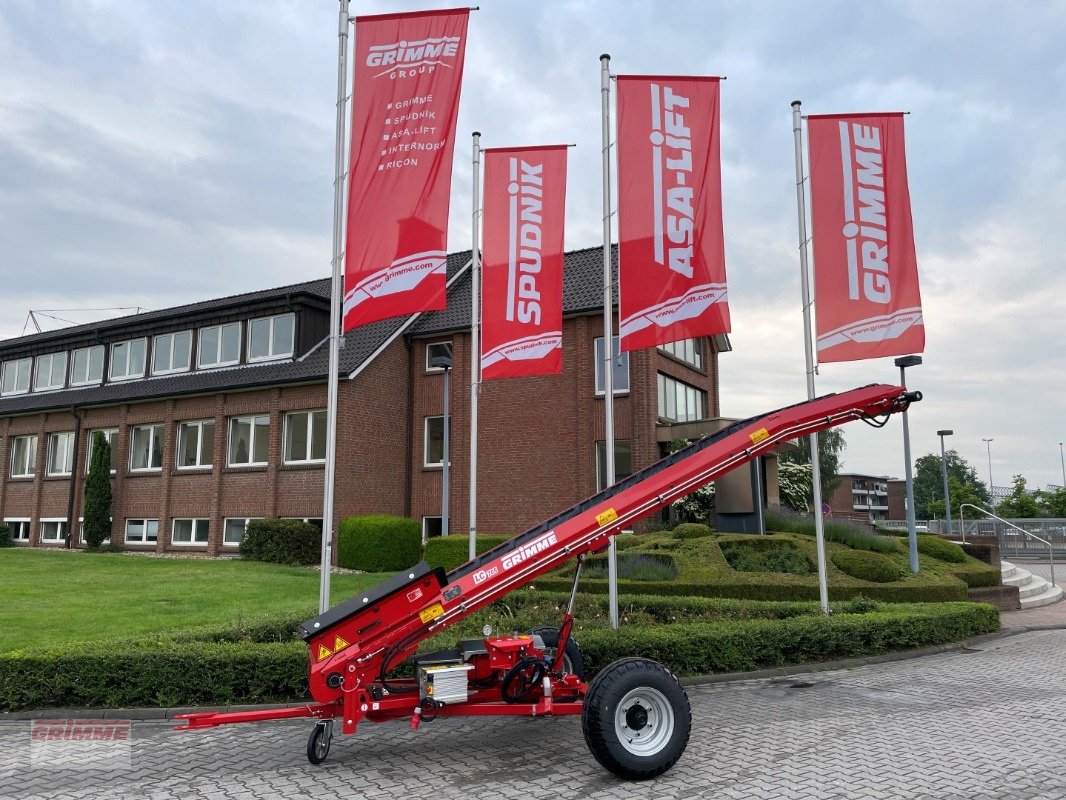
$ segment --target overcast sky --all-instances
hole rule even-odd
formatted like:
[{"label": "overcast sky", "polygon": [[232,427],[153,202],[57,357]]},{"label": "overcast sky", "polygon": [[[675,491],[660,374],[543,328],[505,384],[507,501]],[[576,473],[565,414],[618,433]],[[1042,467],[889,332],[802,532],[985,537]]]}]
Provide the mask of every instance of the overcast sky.
[{"label": "overcast sky", "polygon": [[[733,351],[721,356],[723,414],[743,417],[805,399],[790,101],[802,99],[805,113],[906,110],[907,153],[927,342],[923,365],[909,370],[909,383],[927,398],[910,412],[913,456],[939,451],[938,428],[955,429],[949,443],[987,479],[986,437],[996,486],[1020,472],[1034,488],[1063,481],[1058,443],[1066,438],[1066,280],[1062,255],[1066,248],[1066,2],[784,2],[771,3],[482,0],[471,20],[454,170],[450,250],[470,247],[470,131],[481,130],[484,146],[571,142],[567,248],[601,245],[599,53],[611,53],[613,72],[726,75],[722,91],[723,192]],[[331,244],[337,2],[330,0],[136,2],[132,0],[0,1],[0,339],[21,334],[28,309],[157,308],[328,275]],[[844,470],[903,477],[902,427],[898,419],[878,432],[858,423],[847,426]],[[816,383],[821,393],[899,379],[890,359],[823,366]],[[374,13],[455,6],[455,2],[353,2],[353,13]],[[65,312],[55,315],[78,322],[106,314]]]}]

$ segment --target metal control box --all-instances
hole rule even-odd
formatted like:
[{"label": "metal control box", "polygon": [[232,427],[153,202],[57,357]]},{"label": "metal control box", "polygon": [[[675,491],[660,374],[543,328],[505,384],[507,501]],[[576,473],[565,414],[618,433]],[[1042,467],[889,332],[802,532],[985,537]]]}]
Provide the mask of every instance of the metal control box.
[{"label": "metal control box", "polygon": [[426,666],[419,666],[418,675],[420,698],[431,698],[438,703],[450,703],[465,702],[468,698],[468,672],[474,668],[471,664],[445,664]]}]

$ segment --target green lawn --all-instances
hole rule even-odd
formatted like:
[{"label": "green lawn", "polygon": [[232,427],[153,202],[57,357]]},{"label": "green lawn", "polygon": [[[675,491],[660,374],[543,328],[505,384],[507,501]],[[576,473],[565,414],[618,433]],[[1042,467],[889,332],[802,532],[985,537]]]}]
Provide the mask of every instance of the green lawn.
[{"label": "green lawn", "polygon": [[[315,614],[319,589],[318,570],[228,559],[204,560],[137,557],[119,554],[93,554],[0,548],[0,603],[4,623],[0,628],[0,652],[72,642],[149,634],[167,629],[201,626],[286,612]],[[334,575],[331,580],[331,606],[388,577],[380,574]]]}]

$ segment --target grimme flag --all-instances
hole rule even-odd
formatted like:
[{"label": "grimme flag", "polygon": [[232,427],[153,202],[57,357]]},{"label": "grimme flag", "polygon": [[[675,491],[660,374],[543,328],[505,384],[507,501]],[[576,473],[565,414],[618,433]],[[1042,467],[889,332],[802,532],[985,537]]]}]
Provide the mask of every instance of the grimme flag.
[{"label": "grimme flag", "polygon": [[469,8],[357,17],[356,26],[343,314],[343,330],[393,316],[446,307],[446,243],[453,153]]},{"label": "grimme flag", "polygon": [[481,369],[482,379],[561,373],[562,367],[562,305],[564,228],[567,149],[566,145],[506,149],[485,149]]},{"label": "grimme flag", "polygon": [[730,322],[727,295],[722,214],[719,115],[719,77],[618,76],[617,109],[619,246],[620,348],[624,351],[651,347],[677,340],[729,332]]},{"label": "grimme flag", "polygon": [[818,361],[823,362],[847,361],[923,352],[925,340],[906,168],[903,114],[810,115],[808,121]]}]

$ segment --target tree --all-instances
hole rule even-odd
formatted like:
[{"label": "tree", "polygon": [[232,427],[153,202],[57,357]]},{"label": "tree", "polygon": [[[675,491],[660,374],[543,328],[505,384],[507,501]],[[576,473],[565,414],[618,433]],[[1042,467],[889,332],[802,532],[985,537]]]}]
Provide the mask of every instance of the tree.
[{"label": "tree", "polygon": [[93,438],[90,466],[85,485],[84,539],[88,548],[93,549],[99,548],[111,532],[112,502],[112,491],[110,474],[111,456],[111,448],[103,432],[97,431]]},{"label": "tree", "polygon": [[1016,474],[1013,478],[1013,486],[1011,492],[999,504],[996,509],[996,514],[1001,517],[1010,518],[1030,518],[1040,516],[1040,507],[1035,496],[1027,490],[1025,477]]},{"label": "tree", "polygon": [[1043,514],[1055,518],[1066,518],[1066,487],[1059,487],[1045,491],[1041,490],[1034,492],[1035,497],[1040,505]]},{"label": "tree", "polygon": [[[819,470],[823,498],[831,497],[840,483],[839,472],[842,466],[841,455],[846,448],[846,444],[842,430],[833,427],[818,434],[819,460]],[[798,450],[780,454],[781,464],[791,463],[807,465],[809,470],[811,462],[809,437],[805,436],[794,441]],[[809,508],[813,503],[813,487],[807,492],[806,503]]]},{"label": "tree", "polygon": [[[931,453],[916,459],[913,483],[916,519],[926,519],[943,515],[943,484],[941,455]],[[975,505],[987,506],[991,498],[984,483],[979,480],[975,469],[953,449],[945,452],[953,510],[957,507],[955,492],[951,483],[952,477],[960,486],[959,492],[969,497],[976,497],[979,501]],[[935,513],[933,504],[939,502],[939,514]]]},{"label": "tree", "polygon": [[[960,520],[963,516],[961,509],[962,504],[969,504],[982,508],[987,505],[985,498],[978,493],[972,485],[962,483],[952,474],[948,478],[953,520]],[[945,518],[944,503],[941,490],[941,497],[929,503],[926,507],[930,517]],[[976,516],[971,510],[970,517]]]},{"label": "tree", "polygon": [[810,501],[813,496],[812,481],[812,471],[809,463],[805,464],[783,462],[779,464],[778,483],[779,497],[782,504],[798,512],[810,512]]}]

